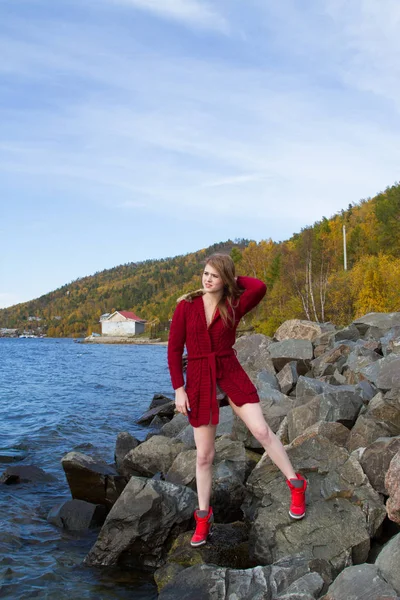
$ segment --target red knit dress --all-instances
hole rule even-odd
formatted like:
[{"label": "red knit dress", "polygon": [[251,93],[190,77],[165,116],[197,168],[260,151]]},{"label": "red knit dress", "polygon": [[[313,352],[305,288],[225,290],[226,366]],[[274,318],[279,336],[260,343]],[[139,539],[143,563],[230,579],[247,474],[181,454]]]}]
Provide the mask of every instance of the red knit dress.
[{"label": "red knit dress", "polygon": [[211,424],[219,424],[219,407],[216,396],[216,388],[217,384],[238,407],[246,403],[258,403],[259,399],[256,389],[237,359],[233,347],[236,337],[236,329],[241,318],[259,303],[266,293],[266,285],[258,279],[247,277],[237,277],[237,285],[244,290],[238,301],[238,305],[235,309],[235,323],[233,327],[225,326],[218,309],[208,328],[202,296],[194,297],[191,301],[183,300],[176,306],[171,325],[168,346],[168,362],[173,389],[177,389],[184,385],[182,358],[185,343],[187,348],[188,362],[186,378],[186,391],[190,402],[189,422],[195,427]]}]

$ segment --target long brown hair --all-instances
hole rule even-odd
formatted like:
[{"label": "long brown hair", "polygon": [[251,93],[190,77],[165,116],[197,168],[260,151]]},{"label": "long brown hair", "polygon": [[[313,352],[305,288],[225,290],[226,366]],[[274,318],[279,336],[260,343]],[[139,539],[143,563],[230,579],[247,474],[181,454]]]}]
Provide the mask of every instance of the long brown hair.
[{"label": "long brown hair", "polygon": [[[238,299],[243,292],[243,290],[237,286],[235,275],[235,265],[232,259],[229,255],[220,253],[215,253],[206,258],[204,265],[209,265],[217,271],[224,283],[223,294],[218,304],[218,307],[220,314],[225,326],[233,326],[235,322],[235,307],[237,307]],[[231,309],[231,311],[228,310],[228,305]]]}]

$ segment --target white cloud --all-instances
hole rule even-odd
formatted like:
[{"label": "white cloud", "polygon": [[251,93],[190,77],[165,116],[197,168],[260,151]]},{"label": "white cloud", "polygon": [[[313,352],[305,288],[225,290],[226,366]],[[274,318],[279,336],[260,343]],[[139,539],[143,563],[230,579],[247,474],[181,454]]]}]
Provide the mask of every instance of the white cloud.
[{"label": "white cloud", "polygon": [[203,1],[191,0],[113,0],[114,3],[126,5],[149,12],[163,18],[180,22],[195,28],[202,29],[213,30],[225,33],[229,30],[227,21],[213,8],[207,3]]}]

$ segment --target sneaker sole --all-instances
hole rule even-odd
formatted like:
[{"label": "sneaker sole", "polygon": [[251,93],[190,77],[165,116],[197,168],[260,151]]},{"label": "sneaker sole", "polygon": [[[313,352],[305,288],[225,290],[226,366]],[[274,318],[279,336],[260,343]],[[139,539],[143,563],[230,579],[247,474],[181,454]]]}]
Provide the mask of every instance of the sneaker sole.
[{"label": "sneaker sole", "polygon": [[294,519],[299,520],[303,518],[304,518],[305,514],[306,514],[305,512],[301,515],[296,515],[292,513],[289,510],[289,516]]}]

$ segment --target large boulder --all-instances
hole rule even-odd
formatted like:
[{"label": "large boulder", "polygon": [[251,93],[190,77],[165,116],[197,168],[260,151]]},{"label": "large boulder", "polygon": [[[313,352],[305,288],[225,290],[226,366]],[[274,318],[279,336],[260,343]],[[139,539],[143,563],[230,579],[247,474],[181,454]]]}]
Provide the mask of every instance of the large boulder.
[{"label": "large boulder", "polygon": [[292,361],[297,361],[297,373],[304,375],[309,371],[311,361],[313,358],[313,346],[311,341],[307,340],[288,339],[280,342],[275,342],[270,345],[268,349],[275,369],[279,372],[286,364]]},{"label": "large boulder", "polygon": [[329,588],[327,594],[320,600],[385,600],[396,600],[396,593],[392,586],[382,577],[376,565],[368,564],[362,564],[354,566],[350,566],[343,570],[334,581]]},{"label": "large boulder", "polygon": [[284,594],[297,582],[301,590],[311,590],[308,595],[295,596],[289,592],[288,598],[292,600],[308,600],[308,598],[318,598],[324,584],[324,579],[318,574],[317,569],[323,561],[311,561],[301,556],[290,556],[279,561],[273,565],[265,566],[257,566],[253,568],[241,570],[226,568],[213,565],[198,564],[179,572],[173,580],[160,591],[159,600],[237,600],[241,599],[262,600],[274,600],[285,598]]},{"label": "large boulder", "polygon": [[188,426],[188,417],[181,413],[177,413],[172,419],[172,420],[165,424],[161,427],[160,434],[167,437],[176,437],[182,430]]},{"label": "large boulder", "polygon": [[160,472],[164,474],[168,471],[176,457],[184,448],[184,444],[165,436],[155,435],[129,452],[124,459],[120,470],[126,476],[138,473],[144,476],[150,477]]},{"label": "large boulder", "polygon": [[314,376],[318,378],[321,377],[334,374],[337,369],[340,373],[352,349],[352,347],[348,344],[342,343],[336,345],[331,349],[327,350],[325,353],[311,361],[311,365]]},{"label": "large boulder", "polygon": [[378,388],[385,391],[390,390],[393,388],[400,389],[400,355],[392,353],[387,356],[382,358],[366,367],[362,368],[360,372],[364,377]]},{"label": "large boulder", "polygon": [[174,537],[187,528],[196,506],[197,500],[196,494],[189,488],[162,481],[153,480],[137,477],[132,477],[118,500],[110,512],[101,530],[97,540],[84,561],[88,565],[100,565],[107,566],[123,563],[138,567],[147,567],[152,568],[161,566],[165,561],[165,548],[167,540],[170,536]]},{"label": "large boulder", "polygon": [[382,348],[382,352],[384,356],[386,356],[392,353],[396,354],[400,354],[400,326],[398,326],[393,328],[384,336],[380,340]]},{"label": "large boulder", "polygon": [[90,528],[96,527],[104,523],[106,516],[106,510],[104,506],[92,504],[81,500],[72,499],[57,505],[50,510],[47,517],[47,521],[60,528],[70,531],[85,531]]},{"label": "large boulder", "polygon": [[297,363],[294,361],[286,364],[281,371],[277,374],[277,379],[279,383],[280,389],[283,394],[289,394],[294,388],[298,380]]},{"label": "large boulder", "polygon": [[244,369],[250,377],[254,376],[260,371],[264,369],[275,375],[275,370],[268,349],[272,342],[271,338],[262,334],[252,334],[239,337],[234,346],[237,353],[237,358]]},{"label": "large boulder", "polygon": [[108,509],[112,507],[122,492],[126,484],[126,479],[118,474],[117,470],[104,462],[78,452],[70,452],[65,455],[61,461],[71,492],[73,498],[96,504],[105,505]]},{"label": "large boulder", "polygon": [[120,432],[117,437],[115,450],[114,454],[114,458],[117,470],[121,468],[123,460],[128,452],[136,447],[140,444],[139,440],[127,432]]},{"label": "large boulder", "polygon": [[386,507],[387,509],[389,519],[399,524],[400,524],[400,451],[398,451],[391,461],[385,479],[385,488],[389,496]]},{"label": "large boulder", "polygon": [[308,480],[308,516],[302,521],[292,522],[288,514],[290,495],[283,476],[266,454],[254,469],[247,482],[248,495],[243,507],[246,518],[251,522],[250,545],[258,564],[268,564],[285,555],[303,551],[307,556],[327,559],[336,573],[350,564],[364,562],[367,558],[370,546],[370,539],[377,531],[386,516],[385,507],[379,495],[371,486],[358,461],[345,450],[321,435],[310,433],[308,437],[301,437],[285,448],[296,471],[304,474]]},{"label": "large boulder", "polygon": [[288,424],[289,440],[292,441],[308,427],[321,420],[341,423],[349,428],[355,423],[358,413],[363,405],[363,401],[358,392],[354,386],[326,386],[325,391],[311,399],[307,403],[292,409],[288,414]]},{"label": "large boulder", "polygon": [[399,596],[400,594],[400,533],[398,533],[383,547],[375,562],[376,567],[378,568],[380,573],[384,578],[394,589]]},{"label": "large boulder", "polygon": [[351,452],[359,448],[364,448],[368,446],[380,437],[385,437],[390,436],[390,432],[388,428],[384,423],[375,421],[369,414],[360,414],[355,424],[351,430],[347,443],[347,449]]},{"label": "large boulder", "polygon": [[385,485],[385,477],[392,459],[400,449],[400,436],[388,438],[379,438],[365,449],[360,459],[360,463],[370,482],[374,489],[379,492],[386,495],[388,494]]},{"label": "large boulder", "polygon": [[362,336],[365,336],[370,328],[373,327],[379,330],[381,334],[380,337],[383,337],[388,331],[394,327],[400,326],[400,312],[388,313],[381,313],[373,312],[365,315],[354,321],[353,323],[357,328]]},{"label": "large boulder", "polygon": [[274,335],[274,338],[278,341],[283,341],[289,339],[297,339],[314,341],[321,336],[324,331],[324,326],[318,323],[306,320],[292,319],[284,322],[277,330]]}]

